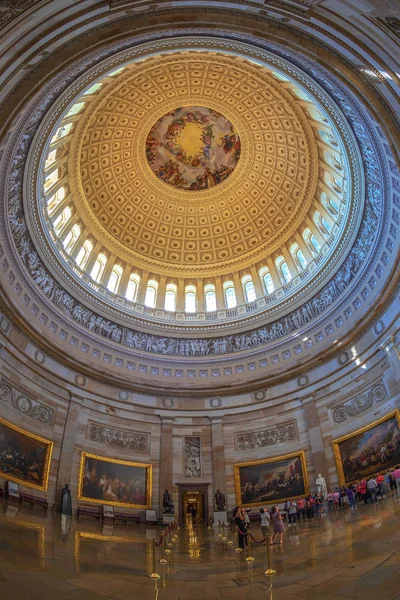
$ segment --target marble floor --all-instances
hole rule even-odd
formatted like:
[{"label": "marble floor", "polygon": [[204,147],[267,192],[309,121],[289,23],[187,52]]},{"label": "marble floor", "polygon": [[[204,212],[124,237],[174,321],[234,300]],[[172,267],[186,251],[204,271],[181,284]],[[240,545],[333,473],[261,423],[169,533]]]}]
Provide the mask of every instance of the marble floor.
[{"label": "marble floor", "polygon": [[[179,530],[166,567],[156,563],[160,579],[155,581],[148,576],[152,571],[152,540],[160,537],[161,529],[136,525],[112,527],[89,521],[62,521],[60,515],[45,514],[41,509],[17,508],[4,501],[0,504],[0,598],[15,600],[72,600],[193,599],[241,598],[259,600],[343,600],[351,598],[366,600],[382,600],[400,598],[400,499],[388,497],[377,505],[360,506],[356,511],[348,510],[309,522],[305,521],[286,531],[283,545],[271,546],[272,565],[277,573],[270,577],[264,575],[266,568],[266,546],[254,544],[251,550],[255,562],[246,562],[246,555],[235,553],[236,542],[230,545],[218,536],[218,531],[190,524]],[[257,540],[262,537],[258,524],[252,524],[252,534]]]}]

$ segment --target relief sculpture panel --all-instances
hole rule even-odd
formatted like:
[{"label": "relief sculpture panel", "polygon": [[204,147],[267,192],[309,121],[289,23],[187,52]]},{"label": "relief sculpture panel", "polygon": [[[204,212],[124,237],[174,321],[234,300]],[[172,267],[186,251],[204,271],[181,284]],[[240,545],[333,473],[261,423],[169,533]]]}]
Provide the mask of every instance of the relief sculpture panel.
[{"label": "relief sculpture panel", "polygon": [[196,478],[201,477],[201,442],[200,437],[184,437],[184,469],[185,477],[190,478]]},{"label": "relief sculpture panel", "polygon": [[250,450],[267,446],[271,446],[282,443],[298,439],[298,432],[295,422],[293,421],[274,426],[273,427],[256,431],[237,433],[235,439],[235,445],[238,450]]}]

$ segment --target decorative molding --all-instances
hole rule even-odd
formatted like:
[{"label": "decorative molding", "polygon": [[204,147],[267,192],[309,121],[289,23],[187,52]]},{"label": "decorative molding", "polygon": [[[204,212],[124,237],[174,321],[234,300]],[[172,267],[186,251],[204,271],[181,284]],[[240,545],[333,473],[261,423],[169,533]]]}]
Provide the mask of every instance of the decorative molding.
[{"label": "decorative molding", "polygon": [[387,392],[384,383],[381,379],[368,389],[354,397],[331,408],[331,411],[334,422],[339,424],[345,421],[349,418],[356,416],[366,411],[373,406],[374,403],[380,402],[387,397]]},{"label": "decorative molding", "polygon": [[345,365],[350,359],[349,353],[346,351],[345,351],[339,355],[338,359],[337,359],[340,365]]},{"label": "decorative molding", "polygon": [[150,434],[113,428],[89,421],[88,424],[87,437],[92,441],[98,443],[145,453],[150,451]]},{"label": "decorative molding", "polygon": [[184,472],[186,478],[197,478],[201,477],[201,437],[184,437]]},{"label": "decorative molding", "polygon": [[18,390],[12,387],[9,383],[2,379],[0,383],[0,400],[12,406],[12,407],[26,416],[38,421],[43,424],[51,426],[54,421],[55,414],[55,410],[39,401],[31,398],[22,393]]},{"label": "decorative molding", "polygon": [[262,448],[267,446],[271,446],[299,439],[296,421],[293,421],[277,425],[271,428],[255,431],[238,433],[235,437],[235,446],[237,450],[251,450],[257,448]]},{"label": "decorative molding", "polygon": [[85,376],[78,374],[76,374],[75,377],[75,383],[80,387],[84,387],[86,386],[87,380]]},{"label": "decorative molding", "polygon": [[217,397],[209,399],[209,404],[210,408],[217,408],[221,407],[222,403],[222,402],[221,398]]},{"label": "decorative molding", "polygon": [[303,375],[297,378],[297,385],[300,387],[304,387],[308,385],[309,383],[309,376],[307,375]]}]

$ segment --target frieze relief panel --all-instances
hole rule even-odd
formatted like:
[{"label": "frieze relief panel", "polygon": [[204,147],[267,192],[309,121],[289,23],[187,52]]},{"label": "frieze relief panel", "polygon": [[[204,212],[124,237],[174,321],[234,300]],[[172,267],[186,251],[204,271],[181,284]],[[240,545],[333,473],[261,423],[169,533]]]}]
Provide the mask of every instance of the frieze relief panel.
[{"label": "frieze relief panel", "polygon": [[296,421],[291,421],[265,429],[247,432],[240,432],[235,435],[235,446],[237,450],[250,450],[279,444],[299,439]]},{"label": "frieze relief panel", "polygon": [[382,380],[378,380],[372,387],[352,398],[351,399],[336,405],[330,409],[334,422],[340,424],[348,419],[358,415],[366,411],[374,405],[375,403],[380,402],[387,397],[387,392]]},{"label": "frieze relief panel", "polygon": [[53,425],[55,414],[55,410],[39,401],[29,397],[13,387],[6,381],[3,378],[0,382],[0,400],[9,405],[26,416],[39,421],[40,423],[51,426]]},{"label": "frieze relief panel", "polygon": [[184,472],[186,478],[197,478],[201,477],[201,441],[200,437],[184,437]]},{"label": "frieze relief panel", "polygon": [[148,453],[150,450],[150,434],[114,428],[93,422],[88,421],[87,437],[92,441],[111,446],[132,450],[139,452]]}]

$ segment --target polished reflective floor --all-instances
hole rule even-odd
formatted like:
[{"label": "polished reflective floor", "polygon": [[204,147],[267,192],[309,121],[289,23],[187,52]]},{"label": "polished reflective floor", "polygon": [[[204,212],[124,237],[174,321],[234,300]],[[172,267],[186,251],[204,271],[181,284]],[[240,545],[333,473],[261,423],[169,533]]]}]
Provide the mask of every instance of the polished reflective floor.
[{"label": "polished reflective floor", "polygon": [[[63,520],[49,511],[21,509],[0,501],[0,598],[15,600],[98,600],[108,598],[119,600],[163,599],[230,598],[289,600],[309,599],[328,600],[358,598],[365,600],[380,600],[400,598],[400,501],[394,497],[388,497],[377,505],[362,506],[353,512],[349,509],[287,529],[283,544],[271,546],[271,561],[277,575],[265,576],[267,561],[266,545],[253,544],[251,548],[252,562],[246,560],[247,553],[236,553],[237,540],[232,535],[232,544],[218,535],[218,529],[211,530],[190,521],[178,531],[166,566],[159,564],[161,553],[157,548],[156,572],[160,575],[159,581],[148,578],[153,571],[152,556],[153,538],[159,540],[162,529],[135,525],[112,527],[89,521]],[[252,524],[251,532],[256,540],[262,538],[259,525]]]}]

